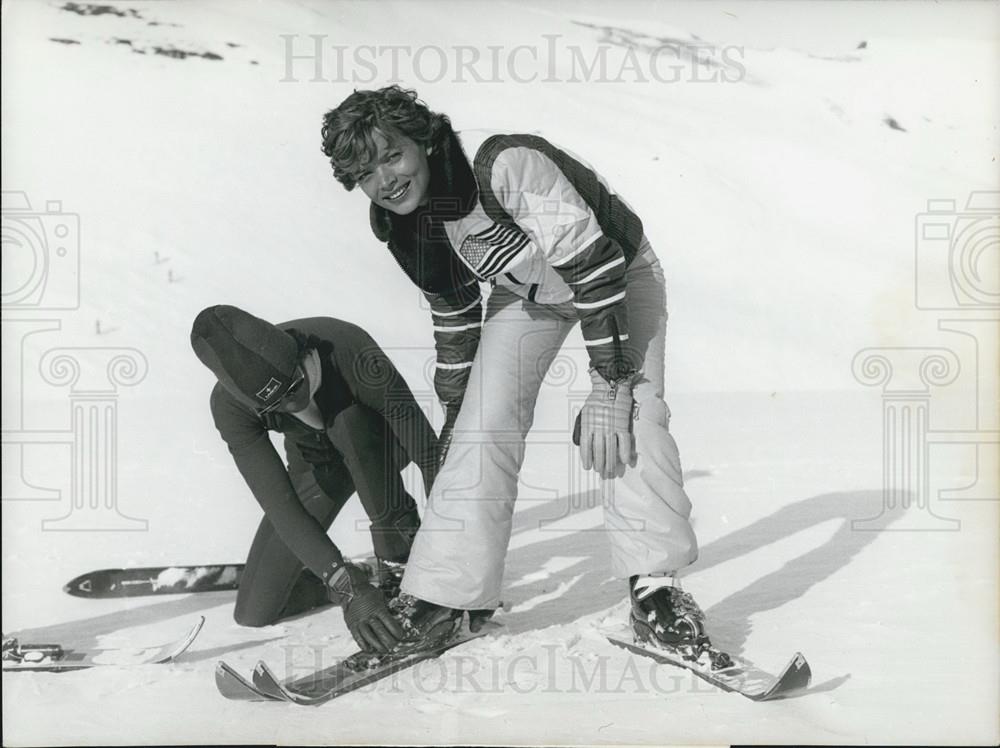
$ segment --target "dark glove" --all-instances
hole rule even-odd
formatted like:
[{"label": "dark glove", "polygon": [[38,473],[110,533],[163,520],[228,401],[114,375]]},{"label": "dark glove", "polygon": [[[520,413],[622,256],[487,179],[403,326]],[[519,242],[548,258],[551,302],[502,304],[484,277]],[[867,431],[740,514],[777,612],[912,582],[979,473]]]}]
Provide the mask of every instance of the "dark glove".
[{"label": "dark glove", "polygon": [[635,458],[634,436],[632,428],[633,412],[632,383],[634,375],[609,383],[595,370],[591,370],[592,392],[585,402],[574,429],[574,441],[579,447],[584,470],[594,469],[604,478],[613,478],[619,469],[634,464]]},{"label": "dark glove", "polygon": [[428,465],[422,469],[422,474],[424,483],[425,495],[429,497],[436,477],[444,463],[451,441],[452,431],[460,409],[460,402],[458,403],[448,403],[444,405],[446,412],[445,422],[437,441],[437,446],[432,465]]},{"label": "dark glove", "polygon": [[342,607],[346,624],[353,637],[363,650],[385,653],[391,650],[405,635],[400,623],[391,615],[381,591],[370,583],[365,572],[353,564],[345,563],[331,576],[329,584],[331,600]]}]

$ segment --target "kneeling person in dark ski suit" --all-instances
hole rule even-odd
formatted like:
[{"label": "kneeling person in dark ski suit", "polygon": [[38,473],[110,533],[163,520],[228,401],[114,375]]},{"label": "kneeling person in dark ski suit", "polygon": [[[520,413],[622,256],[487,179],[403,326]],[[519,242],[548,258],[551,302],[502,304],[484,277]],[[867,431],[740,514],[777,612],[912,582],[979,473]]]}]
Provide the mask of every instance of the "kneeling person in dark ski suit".
[{"label": "kneeling person in dark ski suit", "polygon": [[[356,325],[330,318],[309,318],[273,325],[232,306],[218,305],[203,310],[194,322],[190,338],[197,357],[219,378],[210,398],[213,419],[239,470],[266,514],[251,545],[233,614],[240,625],[262,626],[332,601],[342,605],[349,630],[364,650],[388,651],[404,634],[398,622],[390,615],[382,591],[371,584],[364,570],[346,561],[326,531],[355,490],[371,520],[371,535],[380,567],[395,567],[399,577],[420,522],[413,498],[406,492],[399,473],[411,460],[419,466],[428,494],[436,471],[437,437],[400,374],[372,338]],[[284,434],[287,469],[270,441],[269,430]]]}]

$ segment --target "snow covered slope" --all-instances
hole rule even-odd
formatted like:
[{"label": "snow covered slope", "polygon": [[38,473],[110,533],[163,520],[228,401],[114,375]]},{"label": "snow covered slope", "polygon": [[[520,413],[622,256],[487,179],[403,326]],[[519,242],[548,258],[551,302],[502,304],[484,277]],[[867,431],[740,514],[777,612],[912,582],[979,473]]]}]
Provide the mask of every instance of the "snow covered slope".
[{"label": "snow covered slope", "polygon": [[[29,443],[70,423],[70,393],[40,376],[46,351],[75,347],[85,376],[104,372],[103,348],[137,349],[149,373],[117,395],[116,509],[147,523],[145,532],[61,532],[41,523],[71,513],[73,469],[65,446],[49,443],[4,449],[3,630],[77,642],[156,641],[201,613],[209,618],[201,638],[177,665],[126,671],[4,676],[4,724],[10,744],[179,742],[652,743],[675,742],[995,742],[997,699],[997,501],[953,501],[941,513],[962,523],[950,532],[905,532],[905,510],[882,505],[882,399],[854,378],[851,359],[864,347],[956,347],[964,372],[953,387],[932,388],[934,421],[967,434],[970,426],[948,421],[973,409],[979,434],[998,429],[995,383],[967,373],[996,373],[995,350],[950,342],[938,323],[968,312],[933,313],[914,305],[915,227],[930,198],[955,200],[961,213],[971,192],[997,191],[998,111],[996,4],[822,6],[631,3],[524,3],[124,2],[101,4],[13,0],[3,4],[3,191],[24,193],[21,211],[48,237],[64,214],[79,217],[79,254],[55,255],[43,295],[7,304],[37,272],[32,258],[8,244],[12,199],[4,202],[4,430]],[[207,304],[231,302],[272,321],[324,314],[360,323],[392,353],[414,390],[429,401],[430,320],[417,294],[369,231],[364,197],[341,190],[319,150],[319,118],[350,92],[391,82],[413,86],[458,127],[540,131],[593,161],[637,210],[667,271],[669,297],[668,392],[703,551],[687,582],[711,617],[718,641],[769,665],[802,648],[813,665],[815,689],[798,699],[760,707],[685,678],[638,670],[596,633],[598,624],[622,618],[624,585],[608,578],[597,510],[565,440],[565,398],[575,383],[556,377],[543,391],[524,472],[505,590],[504,633],[462,648],[439,663],[316,710],[225,703],[214,691],[211,668],[219,656],[247,668],[261,656],[280,668],[350,650],[350,639],[335,609],[262,630],[240,629],[231,620],[232,595],[123,602],[83,602],[61,594],[62,583],[88,567],[241,561],[260,515],[213,428],[206,406],[211,379],[189,350],[189,322]],[[949,445],[935,452],[929,469],[935,491],[993,477],[981,495],[996,498],[996,446]],[[333,534],[348,551],[366,551],[360,511],[353,503]],[[19,502],[21,483],[63,491],[61,499]],[[987,235],[980,277],[996,273],[996,235]],[[583,371],[582,341],[574,335],[569,360]],[[858,531],[851,521],[879,516],[874,530]],[[995,305],[971,312],[995,320]]]}]

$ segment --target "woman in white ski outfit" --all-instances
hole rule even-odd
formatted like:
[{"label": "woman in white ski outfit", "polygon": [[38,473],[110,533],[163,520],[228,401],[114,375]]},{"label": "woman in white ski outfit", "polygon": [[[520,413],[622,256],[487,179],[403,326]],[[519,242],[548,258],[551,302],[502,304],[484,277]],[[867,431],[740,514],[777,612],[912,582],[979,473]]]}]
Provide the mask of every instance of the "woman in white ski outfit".
[{"label": "woman in white ski outfit", "polygon": [[[689,521],[691,504],[684,491],[677,445],[669,432],[669,410],[664,400],[664,339],[667,314],[663,272],[639,218],[587,162],[535,135],[456,136],[446,116],[431,112],[413,93],[394,86],[376,91],[357,91],[324,118],[323,149],[344,187],[360,185],[370,200],[372,229],[430,301],[437,353],[435,388],[448,415],[441,441],[446,452],[407,565],[401,589],[421,601],[455,611],[497,607],[525,443],[542,380],[573,326],[580,323],[587,348],[593,389],[577,419],[582,465],[601,474],[604,517],[614,574],[630,581],[634,623],[655,612],[670,631],[670,612],[682,594],[672,575],[696,560],[697,543]],[[484,312],[480,287],[491,285]]]}]

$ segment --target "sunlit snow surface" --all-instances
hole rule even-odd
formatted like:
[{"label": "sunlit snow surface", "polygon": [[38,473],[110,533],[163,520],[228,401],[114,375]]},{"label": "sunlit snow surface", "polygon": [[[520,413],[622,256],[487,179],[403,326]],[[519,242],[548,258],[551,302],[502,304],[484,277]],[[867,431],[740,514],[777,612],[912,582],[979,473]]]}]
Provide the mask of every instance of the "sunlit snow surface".
[{"label": "sunlit snow surface", "polygon": [[[932,309],[915,304],[915,266],[925,246],[919,228],[929,200],[954,200],[953,222],[972,194],[998,190],[996,4],[821,6],[806,4],[520,3],[124,2],[103,13],[58,2],[16,0],[3,4],[3,190],[25,193],[34,226],[80,225],[68,255],[53,255],[44,296],[7,301],[39,269],[13,247],[4,197],[4,376],[3,629],[34,640],[107,647],[170,641],[205,614],[206,628],[176,665],[4,676],[4,731],[8,744],[268,743],[480,743],[997,742],[997,445],[967,443],[997,429],[995,302]],[[541,394],[523,475],[497,635],[317,709],[227,702],[214,690],[213,667],[220,657],[247,674],[259,658],[289,676],[351,652],[350,638],[335,608],[264,629],[239,628],[232,620],[233,593],[87,602],[61,593],[64,582],[90,568],[241,562],[261,516],[212,425],[206,402],[212,381],[188,348],[189,322],[209,303],[233,303],[274,321],[321,314],[364,326],[390,353],[440,426],[426,375],[432,343],[429,313],[387,252],[371,237],[363,195],[342,191],[319,150],[320,116],[351,91],[394,81],[411,85],[458,127],[542,133],[593,161],[639,213],[666,269],[670,310],[667,389],[702,551],[684,582],[705,609],[717,644],[779,669],[796,649],[806,653],[814,673],[811,691],[780,703],[754,704],[614,649],[599,632],[625,618],[624,583],[611,578],[599,504],[568,443],[567,398],[580,400],[587,361],[577,332]],[[864,349],[949,349],[961,367],[953,383],[928,388],[930,429],[965,434],[929,450],[928,488],[954,496],[929,508],[890,506],[883,497],[883,388],[859,383],[851,362]],[[71,428],[71,385],[44,379],[51,348],[78,349],[82,382],[101,380],[112,348],[134,349],[137,381],[116,391],[115,504],[127,531],[60,531],[74,515],[71,453],[50,434]],[[352,501],[332,535],[349,554],[368,550],[361,510]],[[986,229],[973,267],[985,284],[996,270],[997,234]],[[461,47],[479,50],[478,77],[457,67]],[[924,279],[934,300],[952,292],[941,277]],[[358,52],[365,45],[401,46],[395,70],[391,53]],[[310,54],[317,34],[324,51],[317,82]],[[606,53],[607,73],[579,71]],[[49,500],[24,501],[24,483]],[[657,54],[662,81],[648,73]]]}]

